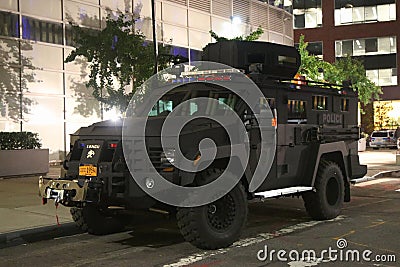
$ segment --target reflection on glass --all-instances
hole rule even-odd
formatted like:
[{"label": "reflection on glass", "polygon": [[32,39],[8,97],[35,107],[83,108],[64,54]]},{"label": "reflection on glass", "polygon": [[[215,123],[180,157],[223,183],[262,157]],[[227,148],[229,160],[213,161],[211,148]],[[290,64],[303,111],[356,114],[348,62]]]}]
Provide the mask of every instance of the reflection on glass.
[{"label": "reflection on glass", "polygon": [[63,44],[63,32],[61,23],[56,23],[44,21],[25,16],[22,16],[22,38],[35,41],[39,41],[56,44]]},{"label": "reflection on glass", "polygon": [[44,148],[50,148],[50,154],[64,149],[63,138],[63,129],[64,125],[63,114],[63,97],[38,96],[27,94],[28,97],[37,103],[37,105],[33,106],[28,114],[24,116],[23,129],[25,131],[30,131],[38,133]]},{"label": "reflection on glass", "polygon": [[[39,16],[43,16],[53,19],[57,20],[61,20],[61,11],[62,9],[61,4],[61,0],[34,0],[36,1],[28,0],[20,0],[20,8],[23,14],[24,13],[28,13],[32,15]],[[43,14],[45,10],[46,14],[44,15]]]},{"label": "reflection on glass", "polygon": [[65,1],[64,3],[65,11],[65,17],[68,22],[75,22],[76,24],[83,25],[91,27],[99,28],[100,26],[100,9],[97,7],[86,5],[81,3],[77,3],[69,1]]},{"label": "reflection on glass", "polygon": [[[63,73],[59,72],[36,70],[38,69],[32,71],[35,78],[35,80],[28,83],[27,91],[33,93],[38,93],[46,95],[53,94],[63,95]],[[24,71],[25,73],[25,68]]]},{"label": "reflection on glass", "polygon": [[31,66],[38,68],[42,68],[58,70],[63,70],[63,65],[62,48],[45,44],[35,43],[31,43],[32,49],[28,50],[22,50],[21,52],[23,57],[29,58],[31,62]]},{"label": "reflection on glass", "polygon": [[19,37],[19,24],[18,15],[13,13],[0,11],[0,35],[4,36]]},{"label": "reflection on glass", "polygon": [[84,120],[88,118],[96,119],[100,117],[100,104],[97,100],[93,98],[92,94],[93,90],[85,86],[87,78],[85,74],[81,75],[69,74],[66,77],[66,102],[67,100],[66,109],[67,115],[66,113],[67,120],[72,121],[80,121]]}]

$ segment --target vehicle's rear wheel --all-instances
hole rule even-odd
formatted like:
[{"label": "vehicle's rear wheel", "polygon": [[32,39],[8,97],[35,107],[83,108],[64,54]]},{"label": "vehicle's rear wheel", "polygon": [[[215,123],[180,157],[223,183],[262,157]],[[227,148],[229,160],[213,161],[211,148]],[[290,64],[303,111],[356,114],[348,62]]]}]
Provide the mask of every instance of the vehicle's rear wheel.
[{"label": "vehicle's rear wheel", "polygon": [[203,249],[215,249],[227,247],[239,239],[242,230],[246,223],[248,211],[247,200],[247,196],[243,185],[239,183],[228,193],[217,201],[203,206],[191,208],[178,208],[177,217],[178,226],[185,240],[197,247]]},{"label": "vehicle's rear wheel", "polygon": [[344,200],[344,181],[342,172],[340,168],[336,163],[329,161],[321,160],[314,185],[316,192],[307,192],[303,194],[303,198],[307,212],[314,219],[319,220],[323,220],[335,218],[340,214]]},{"label": "vehicle's rear wheel", "polygon": [[91,234],[97,235],[101,235],[113,233],[124,230],[124,225],[123,221],[115,216],[113,216],[107,211],[103,210],[99,207],[91,205],[88,205],[82,208],[78,208],[74,207],[70,209],[70,212],[74,221],[81,230],[87,231]]}]

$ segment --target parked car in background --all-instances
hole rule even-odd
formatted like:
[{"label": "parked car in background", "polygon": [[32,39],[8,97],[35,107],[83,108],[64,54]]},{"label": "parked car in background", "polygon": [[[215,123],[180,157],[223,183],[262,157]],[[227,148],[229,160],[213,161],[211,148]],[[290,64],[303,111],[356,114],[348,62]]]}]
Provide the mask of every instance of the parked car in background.
[{"label": "parked car in background", "polygon": [[386,148],[397,148],[398,146],[398,138],[395,137],[395,130],[380,130],[378,131],[373,131],[370,138],[370,145],[373,149]]}]

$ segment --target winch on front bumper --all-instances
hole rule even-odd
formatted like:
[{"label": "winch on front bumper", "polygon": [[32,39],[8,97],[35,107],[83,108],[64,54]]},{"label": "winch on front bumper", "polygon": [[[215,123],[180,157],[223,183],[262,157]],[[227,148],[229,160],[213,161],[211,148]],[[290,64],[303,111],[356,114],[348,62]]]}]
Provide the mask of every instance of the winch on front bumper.
[{"label": "winch on front bumper", "polygon": [[76,180],[69,180],[55,179],[44,177],[39,177],[39,195],[42,197],[44,205],[48,199],[53,199],[55,202],[60,203],[66,206],[76,206],[83,203],[83,202],[87,201],[87,196],[89,185],[89,181],[85,180],[82,185]]}]

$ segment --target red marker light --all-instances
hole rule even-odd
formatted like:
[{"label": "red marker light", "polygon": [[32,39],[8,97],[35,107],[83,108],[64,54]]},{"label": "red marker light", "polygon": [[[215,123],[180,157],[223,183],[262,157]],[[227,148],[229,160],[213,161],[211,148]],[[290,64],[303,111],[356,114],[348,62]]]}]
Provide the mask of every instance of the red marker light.
[{"label": "red marker light", "polygon": [[113,149],[117,148],[117,143],[110,143],[109,146],[109,148]]}]

